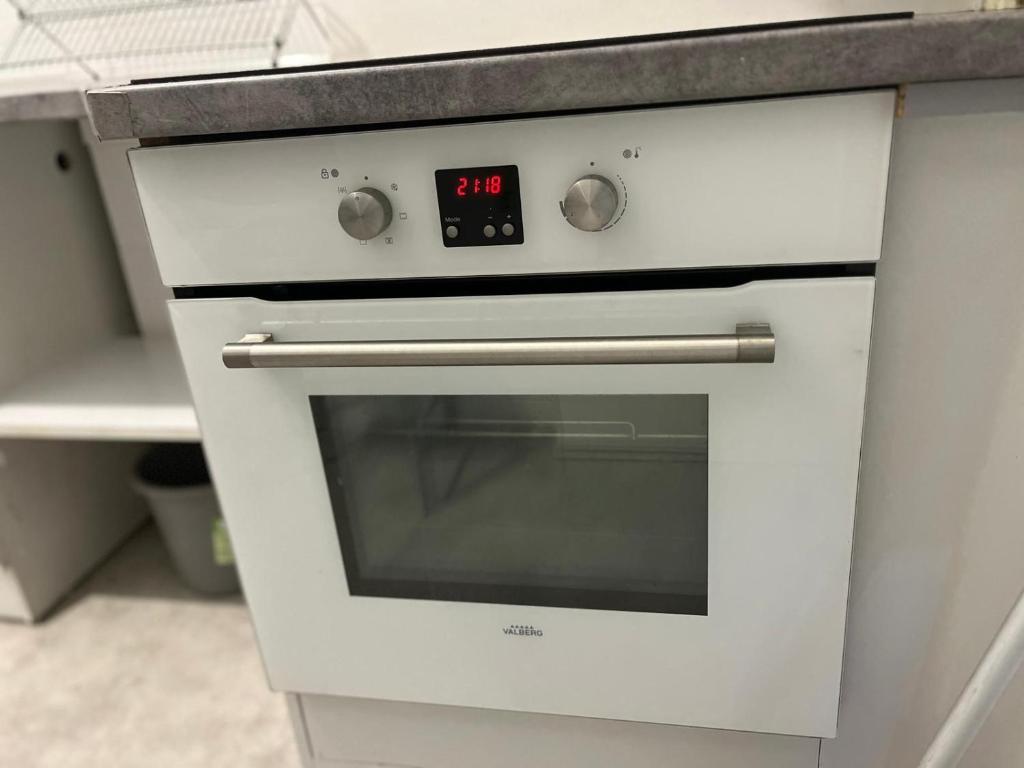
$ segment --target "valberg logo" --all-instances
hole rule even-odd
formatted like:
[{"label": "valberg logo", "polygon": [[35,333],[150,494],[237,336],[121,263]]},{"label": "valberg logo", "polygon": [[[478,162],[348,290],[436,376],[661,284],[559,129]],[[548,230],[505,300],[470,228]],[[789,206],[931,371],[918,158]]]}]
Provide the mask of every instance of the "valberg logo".
[{"label": "valberg logo", "polygon": [[543,637],[543,631],[532,626],[528,625],[519,625],[513,624],[502,628],[503,633],[507,635],[518,636],[522,636]]}]

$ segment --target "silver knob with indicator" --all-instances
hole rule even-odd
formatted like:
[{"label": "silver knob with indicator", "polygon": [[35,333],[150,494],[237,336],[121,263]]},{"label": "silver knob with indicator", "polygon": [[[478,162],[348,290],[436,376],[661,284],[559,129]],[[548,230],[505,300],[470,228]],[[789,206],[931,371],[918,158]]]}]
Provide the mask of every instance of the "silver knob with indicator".
[{"label": "silver knob with indicator", "polygon": [[346,194],[341,200],[338,210],[338,219],[341,226],[347,234],[358,240],[369,240],[379,235],[387,229],[392,219],[392,207],[386,195],[377,189],[365,187]]},{"label": "silver knob with indicator", "polygon": [[568,222],[578,229],[585,231],[597,231],[605,228],[612,220],[618,208],[618,195],[615,185],[605,177],[597,175],[586,175],[575,181],[569,188],[562,203],[562,212]]}]

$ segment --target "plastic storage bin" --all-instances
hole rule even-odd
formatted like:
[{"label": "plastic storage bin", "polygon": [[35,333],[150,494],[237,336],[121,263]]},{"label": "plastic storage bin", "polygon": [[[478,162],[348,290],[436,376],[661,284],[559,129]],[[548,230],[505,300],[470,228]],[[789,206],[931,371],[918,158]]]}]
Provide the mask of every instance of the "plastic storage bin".
[{"label": "plastic storage bin", "polygon": [[224,523],[201,449],[198,444],[169,444],[152,447],[142,458],[137,467],[136,488],[148,502],[180,578],[191,588],[207,594],[223,594],[239,591],[239,582]]}]

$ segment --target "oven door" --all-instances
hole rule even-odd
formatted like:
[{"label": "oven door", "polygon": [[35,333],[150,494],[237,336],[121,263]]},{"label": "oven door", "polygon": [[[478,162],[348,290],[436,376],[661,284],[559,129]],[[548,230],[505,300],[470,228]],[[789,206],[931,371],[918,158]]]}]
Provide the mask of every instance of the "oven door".
[{"label": "oven door", "polygon": [[172,301],[172,313],[271,684],[283,690],[820,736],[835,735],[874,280],[855,278],[762,281],[717,289],[547,295],[283,302],[239,298]]}]

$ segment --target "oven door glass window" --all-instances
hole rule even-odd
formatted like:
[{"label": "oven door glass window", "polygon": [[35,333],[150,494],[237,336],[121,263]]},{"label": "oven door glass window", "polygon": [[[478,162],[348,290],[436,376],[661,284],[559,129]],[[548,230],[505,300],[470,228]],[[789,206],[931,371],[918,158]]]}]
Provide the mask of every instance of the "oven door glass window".
[{"label": "oven door glass window", "polygon": [[313,396],[310,400],[351,595],[707,615],[708,488],[708,396],[702,395],[543,395]]}]

